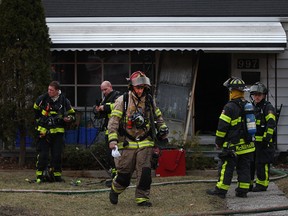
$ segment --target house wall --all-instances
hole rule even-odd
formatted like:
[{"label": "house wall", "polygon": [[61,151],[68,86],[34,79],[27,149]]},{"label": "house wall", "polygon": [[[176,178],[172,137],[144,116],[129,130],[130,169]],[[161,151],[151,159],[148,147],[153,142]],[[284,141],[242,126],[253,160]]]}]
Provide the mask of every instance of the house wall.
[{"label": "house wall", "polygon": [[[260,72],[260,81],[264,83],[268,87],[269,91],[267,98],[273,105],[279,109],[282,103],[282,108],[281,113],[278,124],[277,131],[277,147],[278,151],[283,152],[288,152],[288,49],[286,48],[285,52],[278,54],[271,53],[267,54],[261,53],[238,53],[232,55],[231,75],[233,76],[242,77],[240,72]],[[236,66],[239,59],[259,59],[259,68],[253,69],[240,69]],[[288,34],[288,23],[282,23],[287,36]],[[250,100],[249,93],[246,93],[245,97]],[[277,61],[274,60],[277,59]]]},{"label": "house wall", "polygon": [[[268,67],[269,74],[269,87],[271,96],[270,96],[269,100],[275,104],[277,101],[277,108],[279,108],[281,104],[283,105],[278,123],[277,132],[277,147],[279,151],[283,152],[287,152],[288,148],[288,50],[286,47],[285,53],[276,54],[277,60],[275,65],[275,55],[269,55],[269,69]],[[282,23],[286,33],[286,37],[288,34],[288,23]],[[275,74],[275,67],[277,70],[277,74]],[[266,79],[268,77],[262,77]],[[277,87],[275,90],[275,86]],[[277,95],[277,99],[276,96],[274,96]]]}]

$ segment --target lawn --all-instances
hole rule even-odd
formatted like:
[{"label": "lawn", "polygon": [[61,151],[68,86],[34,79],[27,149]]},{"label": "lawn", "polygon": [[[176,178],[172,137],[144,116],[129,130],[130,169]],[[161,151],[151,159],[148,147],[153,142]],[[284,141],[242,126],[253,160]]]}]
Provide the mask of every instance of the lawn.
[{"label": "lawn", "polygon": [[[138,207],[134,202],[134,178],[130,187],[119,197],[119,202],[116,206],[109,203],[109,189],[103,184],[103,178],[89,178],[73,176],[64,176],[66,182],[62,183],[45,183],[41,184],[33,183],[28,183],[25,179],[30,179],[34,178],[34,171],[29,170],[7,171],[0,171],[0,209],[1,215],[9,215],[34,216],[39,215],[50,216],[65,216],[96,215],[107,216],[115,215],[119,216],[134,215],[148,216],[153,215],[180,215],[219,210],[225,209],[225,201],[219,198],[206,195],[205,190],[214,186],[214,182],[208,182],[216,180],[215,174],[202,175],[197,172],[193,175],[178,177],[153,177],[153,185],[151,191],[151,201],[154,206],[150,208],[144,207]],[[81,181],[81,185],[75,186],[70,184],[77,179]]]}]

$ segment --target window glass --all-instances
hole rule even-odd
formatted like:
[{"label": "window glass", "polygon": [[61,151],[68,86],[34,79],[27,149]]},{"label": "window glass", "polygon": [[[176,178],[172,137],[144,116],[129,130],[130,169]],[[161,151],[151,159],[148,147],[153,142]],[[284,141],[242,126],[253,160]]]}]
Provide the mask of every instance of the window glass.
[{"label": "window glass", "polygon": [[129,61],[129,52],[127,51],[116,51],[118,52],[112,51],[105,51],[98,54],[101,58],[102,58],[105,63],[128,63]]},{"label": "window glass", "polygon": [[134,71],[139,71],[139,70],[145,73],[146,76],[149,77],[151,84],[154,84],[155,82],[155,75],[154,73],[155,69],[154,71],[155,65],[153,64],[131,64],[131,73],[136,72]]},{"label": "window glass", "polygon": [[128,64],[105,64],[104,67],[104,72],[105,70],[104,76],[104,80],[108,80],[109,81],[113,84],[126,84],[127,82],[126,78],[130,77],[129,76],[129,69]]},{"label": "window glass", "polygon": [[131,62],[146,63],[156,62],[155,61],[155,55],[153,51],[132,51],[131,54]]},{"label": "window glass", "polygon": [[61,93],[67,97],[71,103],[72,106],[75,107],[75,94],[74,87],[66,86],[61,86]]},{"label": "window glass", "polygon": [[101,58],[98,54],[99,52],[92,51],[86,52],[88,51],[83,51],[81,52],[77,52],[77,62],[90,62],[101,63]]},{"label": "window glass", "polygon": [[76,61],[73,59],[75,59],[74,57],[75,55],[73,51],[53,51],[52,54],[52,62],[55,63],[61,63],[59,62],[63,63],[67,62],[68,63]]},{"label": "window glass", "polygon": [[123,93],[128,91],[128,83],[127,81],[127,85],[124,87],[115,86],[117,87],[113,86],[113,89],[122,93],[123,95]]},{"label": "window glass", "polygon": [[77,83],[80,84],[101,84],[102,73],[102,69],[101,64],[78,64],[77,67]]},{"label": "window glass", "polygon": [[58,81],[62,84],[75,84],[74,68],[74,64],[53,64],[51,67],[51,73],[52,79]]},{"label": "window glass", "polygon": [[92,106],[96,104],[96,101],[98,101],[102,98],[101,93],[101,91],[100,86],[97,86],[93,87],[78,87],[77,90],[77,105],[81,107],[90,106]]}]

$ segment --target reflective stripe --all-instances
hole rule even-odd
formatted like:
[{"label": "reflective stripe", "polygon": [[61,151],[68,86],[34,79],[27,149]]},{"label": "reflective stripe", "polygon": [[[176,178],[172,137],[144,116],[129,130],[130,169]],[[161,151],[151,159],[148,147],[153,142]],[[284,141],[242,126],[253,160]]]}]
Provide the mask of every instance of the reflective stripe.
[{"label": "reflective stripe", "polygon": [[43,109],[41,112],[42,115],[44,116],[48,116],[49,111],[48,113],[47,111]]},{"label": "reflective stripe", "polygon": [[64,133],[65,129],[64,131],[64,128],[51,128],[53,129],[49,129],[50,133],[53,133],[51,134],[56,133]]},{"label": "reflective stripe", "polygon": [[155,111],[156,116],[158,117],[162,115],[162,114],[159,108],[158,107]]},{"label": "reflective stripe", "polygon": [[115,190],[115,192],[120,194],[121,193],[125,190],[125,188],[121,190],[117,190],[112,182],[112,188],[114,192]]},{"label": "reflective stripe", "polygon": [[133,141],[129,142],[129,144],[127,146],[123,147],[123,142],[118,143],[118,148],[121,149],[135,149],[147,147],[152,147],[154,146],[154,142],[150,140],[147,139],[142,141],[136,142]]},{"label": "reflective stripe", "polygon": [[216,185],[216,187],[219,187],[217,188],[222,189],[228,191],[230,187],[229,185],[225,185],[223,182],[224,180],[224,176],[227,165],[227,161],[225,161],[222,165],[220,175],[219,180]]},{"label": "reflective stripe", "polygon": [[61,176],[61,172],[53,172],[54,176],[57,177]]},{"label": "reflective stripe", "polygon": [[167,126],[168,125],[164,124],[160,126],[160,130],[162,128],[167,128]]},{"label": "reflective stripe", "polygon": [[37,110],[40,110],[40,107],[35,103],[34,102],[33,108]]},{"label": "reflective stripe", "polygon": [[263,138],[262,136],[255,136],[255,141],[260,142],[262,142]]},{"label": "reflective stripe", "polygon": [[274,119],[272,120],[276,121],[276,118],[274,114],[273,113],[269,113],[269,114],[265,116],[265,120],[268,121],[270,119]]},{"label": "reflective stripe", "polygon": [[224,114],[221,114],[219,118],[220,119],[230,124],[231,120],[232,119],[228,116]]},{"label": "reflective stripe", "polygon": [[274,129],[270,128],[268,128],[267,133],[273,135],[274,131]]},{"label": "reflective stripe", "polygon": [[256,183],[261,185],[265,187],[268,187],[269,183],[269,168],[268,164],[265,164],[265,180],[262,181],[257,178],[256,181]]},{"label": "reflective stripe", "polygon": [[36,176],[42,176],[43,175],[43,171],[36,170]]},{"label": "reflective stripe", "polygon": [[118,136],[117,133],[112,133],[108,134],[108,140],[110,141],[114,140],[118,140]]},{"label": "reflective stripe", "polygon": [[138,204],[146,201],[149,201],[149,199],[145,198],[135,198],[135,202]]},{"label": "reflective stripe", "polygon": [[244,189],[249,189],[250,185],[250,183],[238,182],[238,187]]},{"label": "reflective stripe", "polygon": [[248,153],[256,151],[255,150],[255,146],[254,142],[250,142],[249,144],[239,142],[242,144],[238,144],[234,146],[236,146],[236,154],[239,155]]},{"label": "reflective stripe", "polygon": [[46,133],[47,131],[47,129],[41,126],[38,126],[37,130],[41,132]]},{"label": "reflective stripe", "polygon": [[[51,134],[56,133],[64,133],[65,129],[63,128],[53,128],[49,129],[50,130],[49,131]],[[48,129],[45,128],[41,126],[38,126],[37,130],[41,132],[46,133],[48,130]]]},{"label": "reflective stripe", "polygon": [[[255,146],[254,142],[250,142],[249,144],[246,144],[244,139],[240,139],[240,142],[237,144],[230,143],[229,146],[229,148],[231,148],[235,146],[235,150],[237,155],[239,155],[247,153],[254,152],[255,150]],[[228,147],[228,143],[227,141],[223,143],[223,148],[227,148]]]},{"label": "reflective stripe", "polygon": [[242,119],[243,118],[239,117],[238,118],[232,121],[231,122],[231,126],[234,126],[238,124],[239,123],[241,123]]},{"label": "reflective stripe", "polygon": [[111,115],[111,116],[115,116],[121,118],[123,113],[122,111],[118,110],[114,110],[116,109],[112,110]]},{"label": "reflective stripe", "polygon": [[226,136],[226,132],[222,132],[217,130],[216,132],[216,136],[223,138]]}]

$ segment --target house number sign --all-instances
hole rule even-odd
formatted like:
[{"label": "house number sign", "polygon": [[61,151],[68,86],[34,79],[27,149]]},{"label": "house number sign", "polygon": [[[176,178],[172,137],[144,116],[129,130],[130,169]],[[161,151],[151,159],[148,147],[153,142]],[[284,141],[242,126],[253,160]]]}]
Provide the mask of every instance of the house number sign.
[{"label": "house number sign", "polygon": [[237,69],[259,69],[259,59],[238,59],[237,62]]}]

